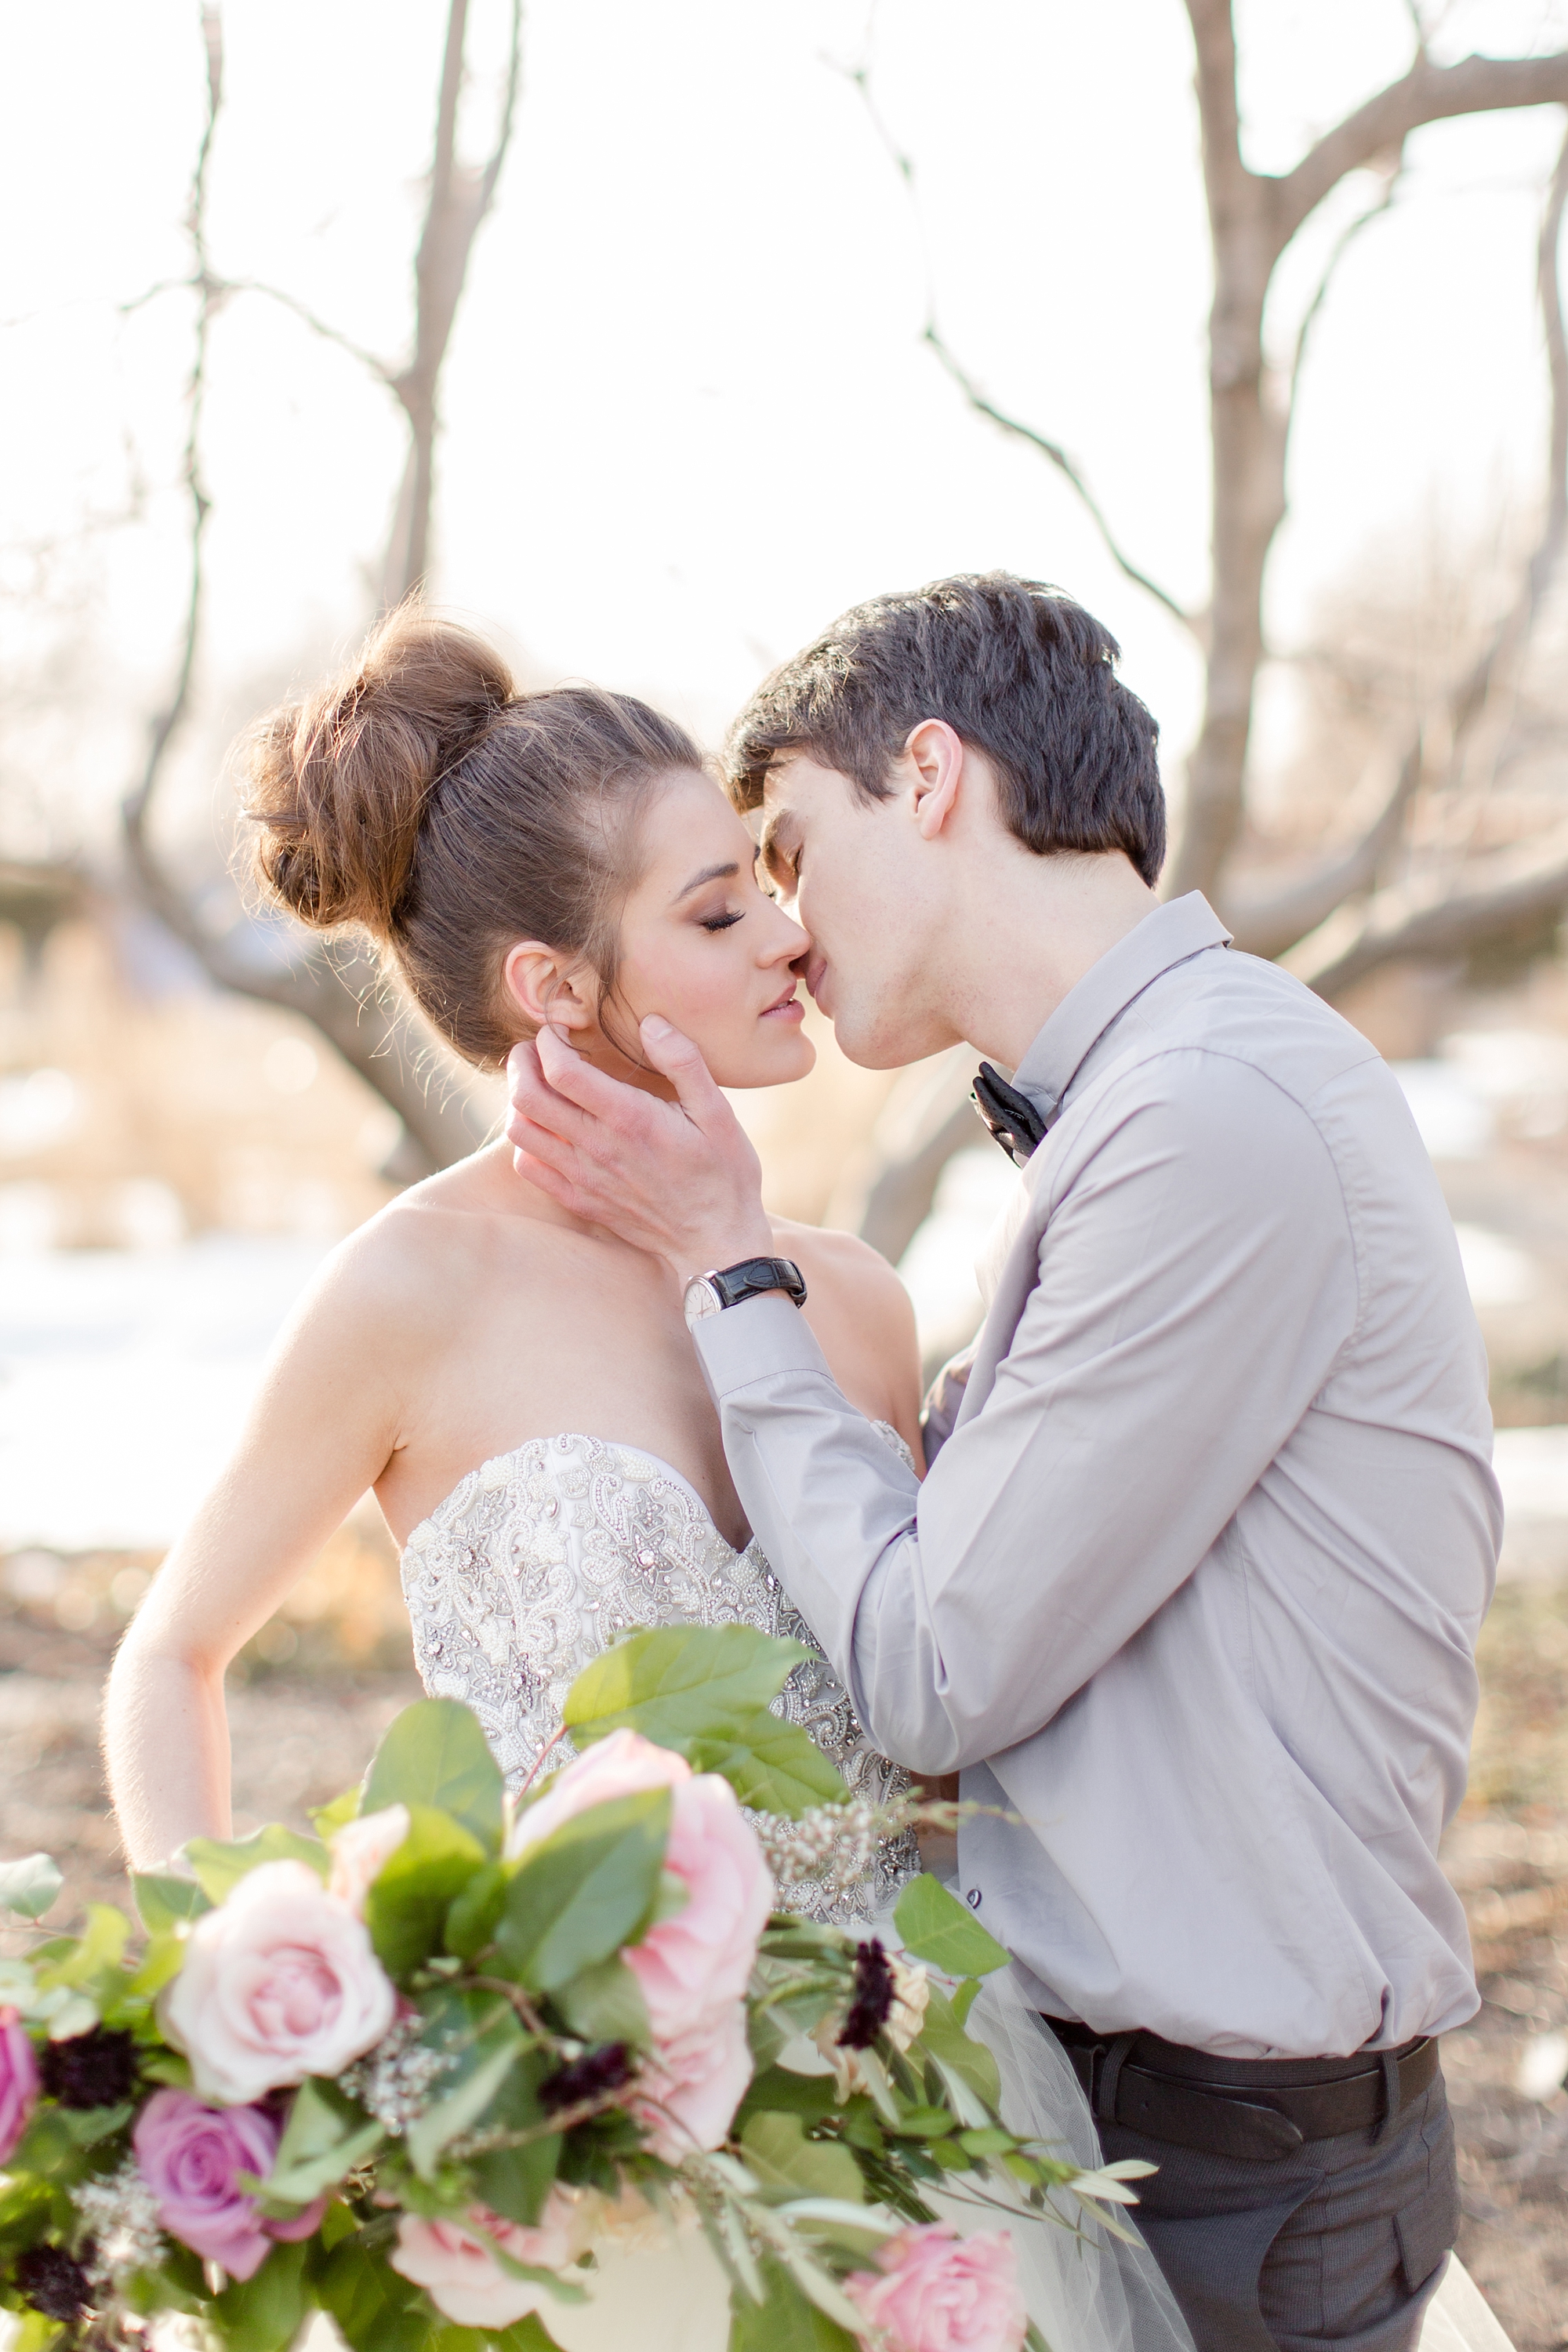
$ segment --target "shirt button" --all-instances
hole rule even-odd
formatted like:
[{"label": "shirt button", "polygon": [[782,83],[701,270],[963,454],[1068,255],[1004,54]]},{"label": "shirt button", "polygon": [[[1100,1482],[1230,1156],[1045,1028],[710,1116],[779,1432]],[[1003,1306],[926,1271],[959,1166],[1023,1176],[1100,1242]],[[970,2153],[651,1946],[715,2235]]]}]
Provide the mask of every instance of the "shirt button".
[{"label": "shirt button", "polygon": [[969,1889],[966,1895],[966,1900],[971,1908],[979,1909],[982,1900],[982,1893],[979,1887]]}]

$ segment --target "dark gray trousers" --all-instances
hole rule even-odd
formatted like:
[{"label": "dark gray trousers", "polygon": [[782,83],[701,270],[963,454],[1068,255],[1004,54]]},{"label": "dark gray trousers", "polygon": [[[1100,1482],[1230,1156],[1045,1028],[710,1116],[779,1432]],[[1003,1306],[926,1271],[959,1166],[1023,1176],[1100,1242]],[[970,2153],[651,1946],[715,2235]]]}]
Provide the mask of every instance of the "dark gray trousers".
[{"label": "dark gray trousers", "polygon": [[1110,2121],[1099,2125],[1107,2159],[1139,2158],[1159,2166],[1155,2177],[1140,2181],[1135,2220],[1167,2280],[1201,2352],[1321,2352],[1329,2345],[1351,2352],[1412,2352],[1459,2218],[1454,2137],[1441,2074],[1387,2126],[1315,2141],[1277,2162],[1215,2156],[1153,2139]]}]

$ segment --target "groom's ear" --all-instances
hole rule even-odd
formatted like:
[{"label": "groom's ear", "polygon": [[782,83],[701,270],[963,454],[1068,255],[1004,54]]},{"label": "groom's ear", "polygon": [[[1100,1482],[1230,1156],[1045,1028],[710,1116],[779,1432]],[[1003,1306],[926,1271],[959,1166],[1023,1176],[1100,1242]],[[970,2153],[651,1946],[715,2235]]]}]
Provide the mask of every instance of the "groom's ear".
[{"label": "groom's ear", "polygon": [[547,1025],[574,1032],[593,1025],[596,1018],[596,988],[589,967],[580,959],[535,941],[518,941],[508,952],[502,967],[503,987],[531,1034]]},{"label": "groom's ear", "polygon": [[908,736],[904,754],[911,778],[913,809],[922,839],[933,839],[942,831],[957,803],[965,767],[965,745],[950,724],[937,719],[921,721]]}]

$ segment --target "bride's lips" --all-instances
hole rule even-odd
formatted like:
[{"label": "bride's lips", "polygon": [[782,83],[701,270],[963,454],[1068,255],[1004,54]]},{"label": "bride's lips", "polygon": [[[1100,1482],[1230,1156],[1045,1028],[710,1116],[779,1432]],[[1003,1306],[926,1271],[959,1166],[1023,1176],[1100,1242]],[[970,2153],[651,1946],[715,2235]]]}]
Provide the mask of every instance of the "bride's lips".
[{"label": "bride's lips", "polygon": [[787,987],[773,1003],[764,1008],[761,1017],[800,1021],[804,1019],[804,1008],[796,995],[797,981],[792,978]]}]

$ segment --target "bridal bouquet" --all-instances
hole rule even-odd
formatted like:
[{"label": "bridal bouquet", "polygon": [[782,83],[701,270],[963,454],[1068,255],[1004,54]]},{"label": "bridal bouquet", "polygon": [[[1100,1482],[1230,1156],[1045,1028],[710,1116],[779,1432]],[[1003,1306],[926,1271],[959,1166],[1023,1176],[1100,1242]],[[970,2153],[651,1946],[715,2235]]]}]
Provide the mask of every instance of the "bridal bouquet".
[{"label": "bridal bouquet", "polygon": [[[284,2352],[317,2308],[367,2352],[552,2352],[613,2264],[660,2232],[702,2231],[730,2282],[731,2351],[1016,2352],[1039,2339],[1024,2315],[1012,2232],[1078,2216],[1077,2198],[1130,2202],[1121,2167],[1089,2177],[1016,2137],[1000,2121],[996,2063],[964,2027],[981,1978],[1006,1955],[933,1877],[907,1886],[895,1913],[899,1950],[780,1907],[779,1885],[844,1885],[886,1836],[934,1809],[859,1807],[814,1744],[768,1706],[804,1651],[740,1626],[634,1634],[578,1678],[564,1712],[576,1759],[512,1803],[474,1715],[448,1700],[421,1701],[395,1719],[360,1788],[318,1815],[316,1839],[274,1825],[242,1842],[192,1841],[183,1874],[133,1881],[145,1940],[135,1952],[121,1912],[92,1905],[85,1931],[0,1962],[0,2289],[16,2352],[166,2342]],[[0,1905],[36,1921],[60,1892],[59,1872],[42,1855],[0,1866]],[[958,2191],[993,2208],[962,2236],[929,2201]]]}]

